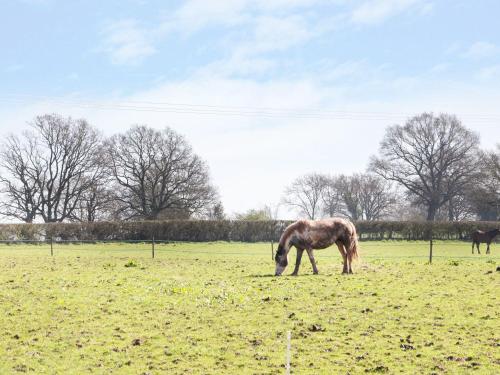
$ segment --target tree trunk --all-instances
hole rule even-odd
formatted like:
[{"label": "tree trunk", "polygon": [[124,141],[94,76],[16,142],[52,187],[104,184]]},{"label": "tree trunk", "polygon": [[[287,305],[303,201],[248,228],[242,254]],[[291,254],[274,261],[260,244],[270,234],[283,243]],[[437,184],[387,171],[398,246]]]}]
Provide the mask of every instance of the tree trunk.
[{"label": "tree trunk", "polygon": [[435,220],[435,216],[437,211],[437,206],[433,204],[430,204],[428,208],[427,215],[427,221],[433,221]]},{"label": "tree trunk", "polygon": [[455,220],[454,216],[453,203],[451,197],[448,203],[448,220],[451,222]]}]

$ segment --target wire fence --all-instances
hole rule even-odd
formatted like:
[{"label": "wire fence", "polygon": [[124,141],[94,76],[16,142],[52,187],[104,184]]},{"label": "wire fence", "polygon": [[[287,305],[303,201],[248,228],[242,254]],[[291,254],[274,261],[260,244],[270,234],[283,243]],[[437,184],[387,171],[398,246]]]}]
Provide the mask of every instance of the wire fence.
[{"label": "wire fence", "polygon": [[[154,259],[160,254],[197,255],[213,255],[229,257],[234,256],[268,256],[270,261],[274,261],[274,243],[259,243],[255,244],[236,242],[183,242],[152,238],[151,240],[63,240],[59,239],[35,240],[0,240],[0,255],[12,252],[18,253],[23,250],[36,250],[50,256],[55,256],[59,254],[72,255],[92,254],[109,255],[120,253],[132,253]],[[428,259],[431,264],[433,259],[483,259],[471,253],[471,243],[467,241],[395,241],[372,241],[360,242],[361,252],[361,258],[371,260],[382,259],[400,260],[409,259]],[[338,256],[334,246],[329,250],[317,251],[315,255],[318,258],[333,258]],[[487,254],[492,259],[500,259],[500,254]],[[486,254],[486,245],[482,244],[481,255]]]}]

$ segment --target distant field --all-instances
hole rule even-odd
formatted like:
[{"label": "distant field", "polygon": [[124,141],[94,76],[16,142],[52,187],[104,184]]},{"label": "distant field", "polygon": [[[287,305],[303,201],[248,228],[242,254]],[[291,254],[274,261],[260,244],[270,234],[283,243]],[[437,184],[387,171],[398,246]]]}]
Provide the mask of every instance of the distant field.
[{"label": "distant field", "polygon": [[[283,374],[287,331],[292,331],[292,374],[363,374],[367,373],[442,374],[500,374],[500,271],[500,244],[492,245],[492,255],[471,255],[470,243],[436,242],[434,264],[427,265],[428,245],[423,242],[362,242],[361,261],[355,265],[355,275],[341,276],[341,258],[335,248],[315,252],[320,275],[314,276],[306,256],[298,277],[273,277],[274,268],[269,244],[215,243],[192,243],[156,245],[156,259],[151,259],[151,244],[113,244],[55,245],[53,258],[47,245],[0,245],[0,374],[23,372],[73,374],[91,373],[170,374]],[[294,264],[295,250],[291,251],[290,264]]]}]

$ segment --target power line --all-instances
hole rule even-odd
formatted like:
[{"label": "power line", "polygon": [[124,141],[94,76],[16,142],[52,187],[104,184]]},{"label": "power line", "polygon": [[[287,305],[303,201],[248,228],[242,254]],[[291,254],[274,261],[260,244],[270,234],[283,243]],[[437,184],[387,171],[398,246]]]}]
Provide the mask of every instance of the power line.
[{"label": "power line", "polygon": [[[369,112],[334,111],[322,110],[301,110],[283,109],[263,107],[235,107],[194,104],[176,103],[165,103],[143,102],[126,101],[121,103],[115,102],[104,104],[97,102],[89,102],[70,100],[63,98],[38,97],[41,100],[49,102],[86,108],[90,107],[103,109],[120,110],[125,110],[174,113],[195,114],[237,115],[246,116],[296,117],[312,118],[328,118],[332,116],[345,118],[353,115],[382,118],[394,117],[395,118],[406,117],[406,114],[396,114]],[[0,100],[19,102],[25,102],[25,100],[17,98],[0,98]],[[146,106],[141,106],[126,103],[138,103],[149,104]]]},{"label": "power line", "polygon": [[[269,118],[325,119],[398,121],[411,117],[412,113],[398,113],[367,111],[355,111],[324,109],[298,109],[267,107],[233,106],[165,102],[135,101],[129,100],[120,102],[114,101],[102,102],[68,98],[30,95],[12,95],[0,96],[0,102],[16,102],[25,103],[29,101],[37,100],[54,104],[80,108],[90,108],[94,109],[160,113],[169,113],[195,115],[220,116],[258,117]],[[489,122],[500,121],[500,115],[492,114],[463,114],[458,116],[469,121]]]}]

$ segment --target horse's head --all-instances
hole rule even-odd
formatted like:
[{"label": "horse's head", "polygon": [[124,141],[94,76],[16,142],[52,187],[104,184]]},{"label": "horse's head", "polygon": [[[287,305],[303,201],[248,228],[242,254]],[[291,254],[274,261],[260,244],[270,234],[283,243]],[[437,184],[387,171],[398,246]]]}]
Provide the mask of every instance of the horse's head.
[{"label": "horse's head", "polygon": [[288,250],[284,249],[286,248],[280,244],[277,251],[275,258],[276,266],[275,272],[275,276],[280,276],[286,268],[288,264]]}]

